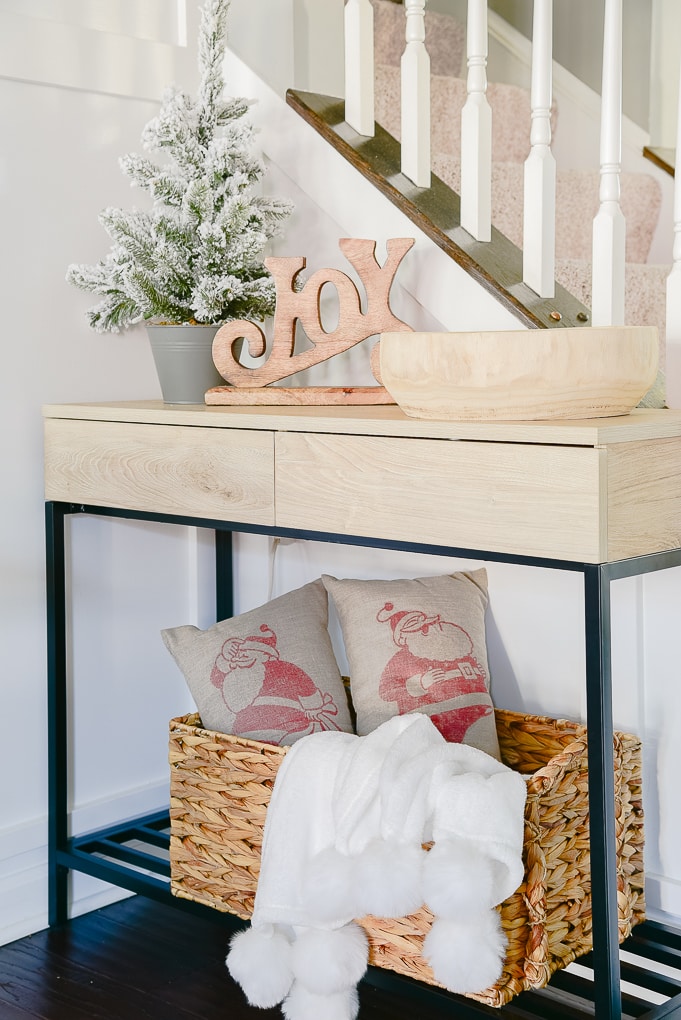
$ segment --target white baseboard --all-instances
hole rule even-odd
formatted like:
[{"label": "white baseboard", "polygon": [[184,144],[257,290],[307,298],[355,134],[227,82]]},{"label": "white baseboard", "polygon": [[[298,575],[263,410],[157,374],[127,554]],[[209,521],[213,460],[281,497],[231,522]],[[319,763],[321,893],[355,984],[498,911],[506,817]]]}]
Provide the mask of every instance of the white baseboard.
[{"label": "white baseboard", "polygon": [[646,873],[646,912],[647,918],[676,926],[681,925],[681,880],[653,873]]},{"label": "white baseboard", "polygon": [[35,822],[6,831],[0,835],[0,910],[0,943],[4,944],[45,927],[47,914],[47,853],[45,824]]},{"label": "white baseboard", "polygon": [[[0,946],[45,928],[48,922],[47,893],[47,822],[45,818],[0,830]],[[166,782],[160,782],[79,807],[73,814],[72,823],[74,832],[84,832],[102,827],[118,819],[127,819],[162,808],[168,801],[168,787]],[[71,888],[71,915],[77,916],[130,895],[127,891],[104,883],[83,874],[74,873]]]}]

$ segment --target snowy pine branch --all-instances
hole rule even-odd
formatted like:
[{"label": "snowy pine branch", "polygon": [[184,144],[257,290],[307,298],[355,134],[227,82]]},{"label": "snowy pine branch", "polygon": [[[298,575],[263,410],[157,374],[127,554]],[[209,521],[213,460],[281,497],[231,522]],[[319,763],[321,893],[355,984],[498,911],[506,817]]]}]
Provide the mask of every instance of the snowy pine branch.
[{"label": "snowy pine branch", "polygon": [[118,332],[140,321],[142,316],[135,301],[127,296],[122,292],[114,292],[104,300],[89,311],[88,316],[89,325],[98,332]]},{"label": "snowy pine branch", "polygon": [[263,263],[267,244],[280,231],[293,206],[286,200],[257,193],[266,168],[253,149],[253,128],[244,118],[250,103],[245,99],[224,97],[223,68],[229,0],[204,0],[198,44],[200,81],[196,100],[174,86],[164,90],[160,112],[142,131],[142,144],[147,150],[160,152],[168,161],[163,165],[133,152],[122,157],[119,166],[132,185],[147,193],[152,204],[148,211],[106,208],[99,217],[112,242],[110,253],[95,266],[70,265],[66,279],[77,287],[101,295],[103,300],[88,312],[88,323],[98,331],[119,331],[138,322],[152,320],[217,323],[236,318],[262,319],[274,312],[275,286]]}]

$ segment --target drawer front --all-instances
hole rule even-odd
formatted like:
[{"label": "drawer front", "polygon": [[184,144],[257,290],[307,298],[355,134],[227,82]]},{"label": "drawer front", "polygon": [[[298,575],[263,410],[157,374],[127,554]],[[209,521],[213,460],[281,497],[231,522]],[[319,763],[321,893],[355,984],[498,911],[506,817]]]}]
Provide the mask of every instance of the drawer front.
[{"label": "drawer front", "polygon": [[605,476],[605,452],[591,447],[568,447],[457,441],[282,433],[276,435],[276,521],[278,526],[386,539],[538,556],[581,562],[600,562],[605,548],[605,507],[600,505]]},{"label": "drawer front", "polygon": [[45,425],[45,499],[266,525],[274,525],[274,467],[273,436],[272,432],[47,418]]}]

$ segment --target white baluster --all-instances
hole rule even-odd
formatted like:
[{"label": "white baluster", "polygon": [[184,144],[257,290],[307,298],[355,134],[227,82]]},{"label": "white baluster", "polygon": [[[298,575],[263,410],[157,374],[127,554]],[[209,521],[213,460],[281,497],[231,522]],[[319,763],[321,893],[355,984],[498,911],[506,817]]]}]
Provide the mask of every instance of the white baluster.
[{"label": "white baluster", "polygon": [[461,114],[461,224],[476,240],[489,241],[491,237],[492,112],[487,99],[487,75],[486,71],[488,48],[487,0],[468,0],[467,23],[467,98]]},{"label": "white baluster", "polygon": [[406,29],[405,33],[406,45],[401,61],[401,171],[419,187],[430,187],[430,60],[425,47],[425,0],[405,0]]},{"label": "white baluster", "polygon": [[552,58],[552,14],[553,0],[534,0],[531,99],[531,116],[530,153],[524,167],[524,206],[523,281],[543,298],[553,298],[555,289],[555,214],[556,164],[551,148]]},{"label": "white baluster", "polygon": [[344,11],[345,23],[345,118],[348,124],[360,134],[367,136],[374,136],[374,12],[370,0],[347,0]]},{"label": "white baluster", "polygon": [[622,84],[622,0],[606,0],[605,5],[600,148],[600,207],[593,224],[592,309],[592,322],[594,326],[624,324],[624,296],[626,223],[620,207]]},{"label": "white baluster", "polygon": [[681,68],[679,78],[679,99],[676,147],[676,168],[674,187],[674,222],[673,267],[667,281],[666,312],[666,401],[670,408],[681,409],[681,167],[678,162],[681,149]]}]

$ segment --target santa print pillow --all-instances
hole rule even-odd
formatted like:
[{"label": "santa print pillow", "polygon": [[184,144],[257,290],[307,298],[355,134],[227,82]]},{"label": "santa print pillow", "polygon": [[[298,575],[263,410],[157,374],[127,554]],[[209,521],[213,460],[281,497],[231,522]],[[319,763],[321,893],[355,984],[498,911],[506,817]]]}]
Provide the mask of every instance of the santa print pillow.
[{"label": "santa print pillow", "polygon": [[473,745],[498,758],[499,752],[493,706],[489,691],[489,674],[485,636],[485,612],[488,602],[486,569],[482,568],[471,572],[413,579],[379,580],[337,579],[326,574],[321,577],[337,609],[349,664],[352,697],[357,716],[357,731],[361,736],[373,730],[391,716],[419,711],[426,713],[448,741]]},{"label": "santa print pillow", "polygon": [[184,675],[193,696],[203,724],[206,728],[275,744],[288,745],[305,735],[324,730],[353,731],[345,691],[327,629],[329,598],[320,579],[239,616],[219,622],[207,630],[188,625],[162,631],[162,638]]}]

